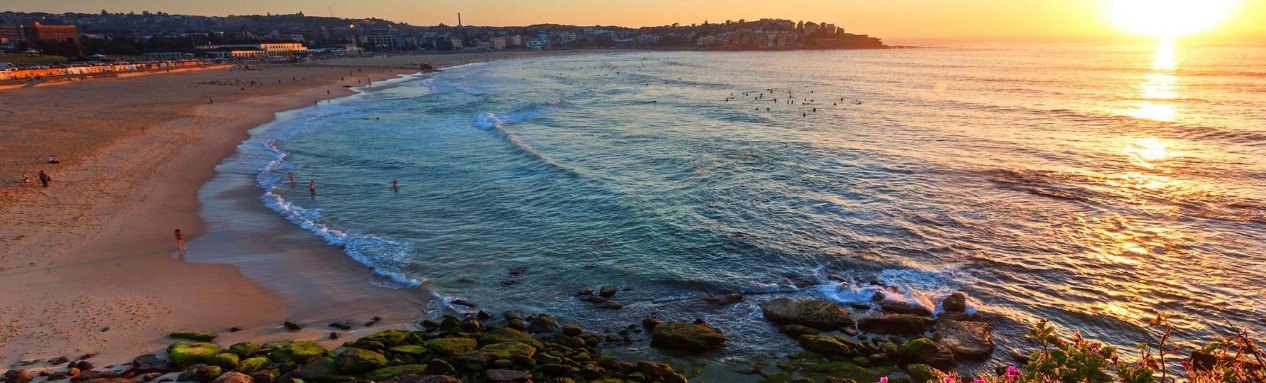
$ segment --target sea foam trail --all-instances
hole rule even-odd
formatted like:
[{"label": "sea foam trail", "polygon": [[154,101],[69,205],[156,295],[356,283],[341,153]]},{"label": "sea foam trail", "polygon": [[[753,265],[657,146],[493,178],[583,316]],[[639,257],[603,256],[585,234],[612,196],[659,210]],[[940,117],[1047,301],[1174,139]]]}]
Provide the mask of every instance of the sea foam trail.
[{"label": "sea foam trail", "polygon": [[264,147],[274,154],[273,159],[261,168],[257,176],[257,184],[266,190],[261,199],[265,205],[277,212],[290,222],[315,234],[325,240],[328,244],[341,247],[348,256],[380,276],[387,278],[403,287],[419,287],[423,282],[396,271],[412,252],[412,245],[406,242],[393,241],[366,234],[360,234],[339,229],[321,222],[321,209],[306,209],[291,202],[274,192],[276,185],[281,179],[280,171],[293,167],[284,160],[290,154],[277,146],[275,138],[264,143]]},{"label": "sea foam trail", "polygon": [[481,130],[497,132],[516,149],[548,165],[561,170],[572,176],[579,176],[581,172],[577,168],[555,159],[524,142],[517,133],[507,130],[505,125],[518,123],[534,119],[554,111],[561,105],[561,100],[555,99],[545,104],[535,105],[504,114],[499,114],[492,112],[488,112],[481,114],[474,119],[473,125]]}]

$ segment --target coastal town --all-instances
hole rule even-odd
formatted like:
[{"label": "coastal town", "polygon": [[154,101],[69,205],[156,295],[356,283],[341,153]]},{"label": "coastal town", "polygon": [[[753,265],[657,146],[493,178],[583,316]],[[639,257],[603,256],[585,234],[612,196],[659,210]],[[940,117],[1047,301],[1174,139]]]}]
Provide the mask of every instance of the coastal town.
[{"label": "coastal town", "polygon": [[873,49],[886,47],[880,38],[850,33],[833,23],[776,19],[708,21],[696,24],[676,24],[634,28],[611,26],[582,26],[543,24],[518,27],[469,26],[462,23],[460,14],[454,16],[455,25],[417,26],[375,18],[355,19],[310,16],[302,13],[237,16],[209,16],[175,15],[161,12],[115,13],[103,10],[99,13],[42,13],[0,12],[0,52],[34,55],[53,55],[77,58],[125,56],[159,59],[208,58],[241,58],[290,60],[385,53],[422,52],[485,52],[521,49],[539,50],[552,49],[617,48],[681,50]]}]

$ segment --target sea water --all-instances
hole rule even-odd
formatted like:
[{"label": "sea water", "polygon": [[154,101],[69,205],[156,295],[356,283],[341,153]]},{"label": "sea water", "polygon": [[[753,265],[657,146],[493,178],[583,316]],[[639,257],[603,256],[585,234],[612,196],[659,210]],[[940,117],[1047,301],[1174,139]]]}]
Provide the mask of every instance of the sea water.
[{"label": "sea water", "polygon": [[[678,320],[703,319],[730,335],[729,354],[790,350],[795,346],[762,320],[758,303],[784,295],[852,303],[857,316],[870,314],[876,292],[936,311],[940,298],[955,290],[968,293],[973,310],[1001,317],[995,329],[1004,350],[1032,351],[1021,343],[1026,324],[1047,317],[1063,329],[1126,346],[1147,340],[1146,320],[1168,313],[1181,341],[1195,345],[1228,333],[1226,320],[1266,337],[1266,126],[1266,50],[1259,46],[1008,45],[992,44],[867,51],[597,53],[472,64],[361,88],[359,95],[284,114],[254,135],[225,166],[254,174],[260,201],[292,223],[322,238],[379,275],[369,283],[396,289],[423,289],[438,296],[429,309],[433,315],[476,310],[547,313],[597,329],[618,330],[649,315]],[[576,298],[576,291],[616,285],[623,310],[603,310]],[[746,295],[738,304],[715,304],[699,299],[737,292]]]}]

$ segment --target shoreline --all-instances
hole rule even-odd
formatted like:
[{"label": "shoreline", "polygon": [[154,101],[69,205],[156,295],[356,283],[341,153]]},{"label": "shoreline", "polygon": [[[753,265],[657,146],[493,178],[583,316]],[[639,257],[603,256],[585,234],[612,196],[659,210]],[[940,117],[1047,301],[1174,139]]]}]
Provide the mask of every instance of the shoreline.
[{"label": "shoreline", "polygon": [[[190,254],[204,248],[203,235],[216,232],[200,214],[199,190],[217,175],[216,167],[248,137],[248,131],[273,120],[278,112],[305,107],[321,100],[346,96],[365,78],[378,81],[418,71],[391,69],[400,65],[372,58],[343,63],[268,65],[257,71],[203,71],[77,82],[55,87],[36,87],[0,93],[0,114],[8,118],[0,133],[11,145],[0,165],[0,285],[7,293],[0,298],[0,366],[27,360],[95,353],[102,360],[117,360],[162,348],[161,339],[174,328],[225,329],[236,325],[244,330],[224,336],[226,340],[286,335],[295,338],[280,327],[282,320],[342,320],[347,314],[385,317],[383,325],[406,325],[421,315],[421,298],[409,293],[372,286],[363,278],[369,271],[303,230],[290,226],[284,230],[305,235],[284,250],[299,255],[315,286],[332,276],[340,276],[374,292],[373,313],[346,306],[368,295],[297,288],[281,291],[252,280],[238,264],[218,264],[243,254],[189,255],[189,264],[176,253],[171,229],[180,227],[189,240]],[[18,173],[33,174],[46,169],[54,180],[49,188],[13,185]],[[443,66],[513,57],[463,56],[412,58]],[[43,164],[48,152],[56,153],[61,164]],[[222,85],[236,78],[259,86]],[[325,332],[304,332],[301,336],[322,337]],[[273,220],[289,226],[282,217],[272,214]],[[396,307],[380,306],[390,300]],[[253,195],[251,201],[265,209]]]}]

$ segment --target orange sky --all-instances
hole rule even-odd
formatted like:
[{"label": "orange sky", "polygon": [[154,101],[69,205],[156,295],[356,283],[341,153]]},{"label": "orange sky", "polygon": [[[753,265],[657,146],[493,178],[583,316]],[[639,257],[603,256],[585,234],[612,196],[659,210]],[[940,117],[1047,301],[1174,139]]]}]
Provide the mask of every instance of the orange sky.
[{"label": "orange sky", "polygon": [[[205,1],[77,0],[5,0],[0,10],[63,12],[67,11],[98,12],[103,8],[112,12],[149,10],[173,13],[212,15],[303,12],[310,15],[328,15],[332,6],[335,17],[379,17],[418,25],[455,24],[457,12],[462,12],[465,24],[482,25],[521,25],[539,23],[634,26],[699,23],[706,19],[713,22],[764,17],[833,22],[851,32],[872,34],[893,42],[924,39],[1046,39],[1119,37],[1124,35],[1103,17],[1103,0],[809,0],[781,2],[766,0],[644,0],[633,1],[583,0],[476,0],[460,1],[378,0],[227,0]],[[1266,0],[1241,0],[1241,11],[1223,27],[1203,36],[1227,40],[1266,42]]]}]

